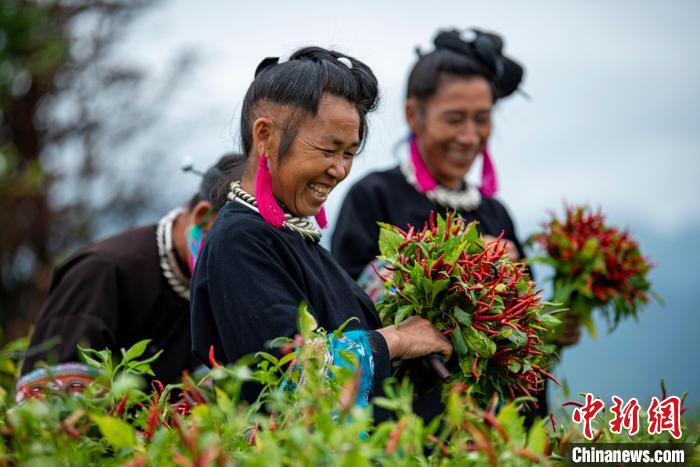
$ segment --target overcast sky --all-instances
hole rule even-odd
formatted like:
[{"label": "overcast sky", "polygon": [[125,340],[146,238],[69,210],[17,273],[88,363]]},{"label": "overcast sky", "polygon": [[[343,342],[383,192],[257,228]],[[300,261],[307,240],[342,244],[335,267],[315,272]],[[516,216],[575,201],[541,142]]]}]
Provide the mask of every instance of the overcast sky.
[{"label": "overcast sky", "polygon": [[675,393],[690,389],[692,401],[700,401],[700,378],[697,364],[699,315],[693,286],[697,280],[697,234],[700,230],[700,133],[697,125],[700,120],[700,2],[695,0],[467,1],[418,2],[412,1],[294,2],[182,1],[164,2],[137,21],[121,53],[157,74],[183,49],[193,49],[201,58],[198,64],[171,104],[163,108],[159,124],[147,137],[168,155],[157,178],[166,207],[186,200],[197,184],[196,176],[179,174],[179,160],[190,154],[203,169],[223,153],[237,147],[237,119],[242,98],[262,57],[285,56],[302,45],[335,47],[366,62],[378,76],[383,100],[379,109],[370,118],[371,131],[365,152],[357,159],[349,180],[338,188],[327,205],[331,226],[343,195],[352,182],[368,172],[396,164],[393,146],[407,134],[402,108],[407,74],[415,59],[414,46],[428,48],[437,28],[475,26],[500,32],[506,40],[506,52],[527,67],[523,88],[532,100],[515,95],[499,104],[495,117],[495,129],[490,144],[500,178],[500,197],[511,211],[523,237],[531,233],[552,209],[560,211],[563,200],[600,206],[613,222],[646,233],[655,264],[656,289],[667,298],[667,310],[652,307],[638,324],[625,322],[613,336],[602,335],[596,343],[587,338],[568,353],[557,372],[567,378],[573,390],[643,397],[657,390],[659,377],[666,377]]},{"label": "overcast sky", "polygon": [[526,65],[524,88],[532,100],[516,95],[499,103],[495,118],[495,129],[490,143],[501,182],[500,198],[508,205],[525,235],[544,218],[546,210],[559,208],[563,199],[602,206],[613,218],[632,227],[652,228],[659,234],[700,227],[700,190],[696,181],[700,173],[700,90],[699,42],[700,2],[692,1],[463,1],[441,1],[438,7],[428,2],[294,2],[166,1],[139,20],[124,48],[129,57],[156,71],[186,47],[199,53],[200,63],[168,109],[164,110],[159,130],[152,134],[163,146],[171,142],[171,160],[163,163],[163,180],[182,180],[171,187],[174,198],[183,185],[197,182],[177,174],[179,158],[188,153],[203,167],[237,145],[237,117],[242,97],[261,58],[272,55],[286,56],[298,46],[314,44],[338,49],[362,59],[373,68],[379,80],[383,99],[379,110],[370,117],[371,133],[365,153],[357,160],[350,177],[328,202],[331,220],[346,189],[364,173],[395,164],[394,146],[407,132],[402,108],[407,72],[415,61],[414,46],[428,48],[437,28],[475,26],[500,32],[506,40],[506,52]]}]

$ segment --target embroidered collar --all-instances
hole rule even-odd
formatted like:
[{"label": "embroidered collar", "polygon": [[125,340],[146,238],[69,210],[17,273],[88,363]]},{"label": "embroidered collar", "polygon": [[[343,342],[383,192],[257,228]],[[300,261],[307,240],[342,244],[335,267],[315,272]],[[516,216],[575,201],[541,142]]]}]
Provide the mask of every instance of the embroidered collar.
[{"label": "embroidered collar", "polygon": [[400,164],[400,169],[407,182],[419,192],[424,195],[433,202],[443,207],[455,210],[464,211],[472,211],[478,208],[481,202],[481,194],[477,188],[465,182],[465,190],[454,190],[438,185],[432,190],[423,192],[418,185],[413,165],[410,160],[405,160]]},{"label": "embroidered collar", "polygon": [[189,301],[190,297],[189,289],[190,285],[190,280],[182,271],[177,260],[173,247],[172,234],[172,229],[175,218],[184,211],[182,208],[175,208],[159,220],[156,231],[156,238],[158,249],[161,270],[163,275],[172,289],[182,298]]},{"label": "embroidered collar", "polygon": [[[315,243],[319,241],[321,237],[321,233],[310,220],[304,217],[295,217],[289,213],[285,213],[285,220],[283,227],[296,233],[306,240],[311,241]],[[259,213],[257,206],[257,202],[255,197],[241,188],[240,182],[232,182],[228,195],[228,200],[238,202],[252,210]]]}]

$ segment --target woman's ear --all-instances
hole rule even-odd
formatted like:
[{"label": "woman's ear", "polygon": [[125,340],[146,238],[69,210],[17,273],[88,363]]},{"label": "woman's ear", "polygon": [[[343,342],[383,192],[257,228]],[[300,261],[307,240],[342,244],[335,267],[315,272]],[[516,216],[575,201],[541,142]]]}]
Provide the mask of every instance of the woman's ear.
[{"label": "woman's ear", "polygon": [[268,157],[272,157],[276,158],[278,150],[278,144],[277,129],[269,118],[265,117],[259,117],[253,124],[252,130],[253,144],[258,154],[258,156],[264,154]]},{"label": "woman's ear", "polygon": [[213,210],[212,204],[209,201],[203,200],[198,202],[190,212],[190,225],[201,225],[206,233],[212,226],[216,216]]},{"label": "woman's ear", "polygon": [[406,120],[413,134],[415,134],[419,128],[423,123],[424,116],[422,108],[419,102],[414,98],[407,98],[405,105],[405,112]]}]

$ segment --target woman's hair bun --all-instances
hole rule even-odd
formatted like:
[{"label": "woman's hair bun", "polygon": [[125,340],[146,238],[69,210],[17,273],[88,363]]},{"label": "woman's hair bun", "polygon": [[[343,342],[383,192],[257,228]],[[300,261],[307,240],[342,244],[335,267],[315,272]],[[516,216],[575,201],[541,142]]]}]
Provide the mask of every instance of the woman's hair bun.
[{"label": "woman's hair bun", "polygon": [[503,54],[504,43],[501,37],[497,34],[476,29],[470,29],[465,31],[452,30],[440,31],[435,37],[433,42],[436,50],[448,50],[477,61],[487,71],[494,86],[498,98],[509,96],[517,89],[523,79],[524,69],[520,64]]}]

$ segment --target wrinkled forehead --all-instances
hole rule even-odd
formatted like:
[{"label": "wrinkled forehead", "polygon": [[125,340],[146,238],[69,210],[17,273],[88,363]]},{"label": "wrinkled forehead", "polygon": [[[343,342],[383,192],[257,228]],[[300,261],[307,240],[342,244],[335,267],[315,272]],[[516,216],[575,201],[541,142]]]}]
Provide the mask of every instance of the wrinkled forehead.
[{"label": "wrinkled forehead", "polygon": [[312,136],[316,138],[331,140],[341,139],[346,144],[351,140],[359,145],[361,120],[359,111],[355,105],[341,97],[330,94],[324,94],[320,100],[318,110],[314,115],[305,109],[292,105],[263,101],[256,105],[255,118],[269,118],[273,124],[289,136],[295,136],[301,133],[308,137]]}]

